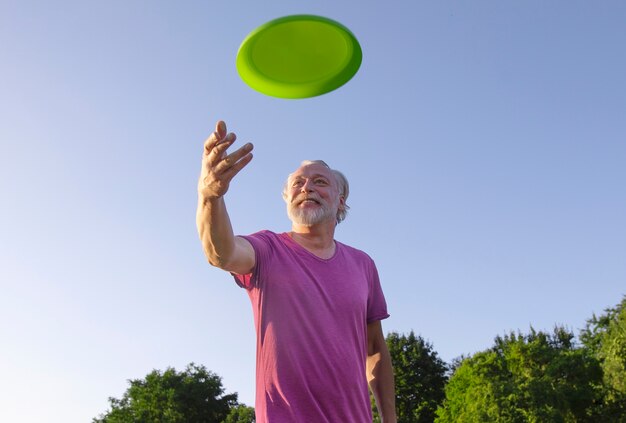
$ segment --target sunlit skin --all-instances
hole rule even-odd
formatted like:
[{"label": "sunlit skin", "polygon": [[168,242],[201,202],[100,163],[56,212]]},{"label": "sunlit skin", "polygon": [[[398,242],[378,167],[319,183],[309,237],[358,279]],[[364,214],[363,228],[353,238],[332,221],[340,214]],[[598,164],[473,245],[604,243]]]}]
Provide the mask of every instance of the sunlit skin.
[{"label": "sunlit skin", "polygon": [[[320,164],[309,164],[298,168],[294,173],[289,176],[286,189],[286,201],[292,223],[291,237],[308,250],[322,258],[330,258],[335,252],[334,234],[336,225],[336,217],[338,209],[344,206],[344,199],[339,193],[337,182],[331,170]],[[294,218],[294,214],[307,215],[318,215],[316,221],[306,223]]]}]

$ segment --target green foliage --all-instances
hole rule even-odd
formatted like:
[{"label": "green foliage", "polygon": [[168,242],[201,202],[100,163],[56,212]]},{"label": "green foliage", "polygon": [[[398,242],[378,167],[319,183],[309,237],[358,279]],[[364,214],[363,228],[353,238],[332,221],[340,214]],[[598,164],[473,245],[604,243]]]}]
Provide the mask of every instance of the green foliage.
[{"label": "green foliage", "polygon": [[464,360],[455,371],[445,389],[446,399],[437,412],[437,423],[486,421],[493,422],[597,422],[596,406],[601,395],[597,387],[601,383],[602,375],[598,361],[590,355],[586,349],[577,348],[573,343],[574,334],[562,328],[555,328],[553,335],[532,330],[529,335],[515,334],[496,338],[494,347]]},{"label": "green foliage", "polygon": [[592,318],[587,321],[586,327],[581,333],[581,341],[601,360],[606,384],[618,393],[626,394],[626,295],[620,304],[613,308],[606,309],[604,314],[598,317],[594,314]]},{"label": "green foliage", "polygon": [[224,395],[220,377],[206,370],[205,366],[197,366],[191,362],[183,372],[177,372],[174,368],[169,368],[163,373],[157,370],[152,371],[143,379],[129,380],[130,386],[121,399],[109,398],[111,410],[92,421],[95,423],[129,423],[133,422],[186,423],[221,423],[228,415],[232,407],[237,406],[237,394]]},{"label": "green foliage", "polygon": [[618,393],[622,394],[626,394],[626,308],[622,308],[621,310],[610,323],[604,336],[601,348],[598,355],[602,362],[606,384]]},{"label": "green foliage", "polygon": [[605,313],[599,316],[593,314],[592,318],[588,319],[585,327],[580,334],[580,339],[582,343],[594,353],[597,354],[602,347],[603,341],[606,334],[612,324],[615,324],[619,317],[626,307],[626,297],[625,295],[620,304],[615,307],[605,309]]},{"label": "green foliage", "polygon": [[231,409],[230,413],[224,421],[223,423],[255,423],[255,411],[253,407],[246,406],[246,405],[241,404]]},{"label": "green foliage", "polygon": [[[431,345],[412,332],[408,335],[388,334],[386,341],[393,361],[396,386],[396,405],[399,423],[467,423],[482,422],[507,423],[568,423],[601,422],[626,423],[626,295],[617,306],[589,319],[579,338],[583,345],[577,345],[571,332],[559,326],[550,334],[531,329],[529,334],[513,333],[496,338],[492,348],[457,360],[449,366],[440,359]],[[145,379],[129,380],[130,386],[121,399],[109,398],[111,410],[97,418],[92,423],[197,423],[255,423],[254,408],[237,403],[237,394],[224,394],[220,377],[192,363],[181,373],[170,367],[163,373],[156,370],[148,374]],[[374,423],[380,423],[380,417],[374,411]],[[449,371],[453,372],[449,380],[445,374]]]},{"label": "green foliage", "polygon": [[[395,333],[388,334],[386,340],[393,364],[396,389],[396,408],[399,423],[424,423],[433,421],[437,407],[443,401],[447,367],[445,363],[438,357],[431,344],[425,342],[423,338],[416,336],[412,331],[408,336]],[[374,422],[380,422],[380,418],[375,411],[374,416]]]},{"label": "green foliage", "polygon": [[583,343],[599,361],[603,372],[603,402],[601,406],[601,413],[603,421],[620,422],[626,422],[626,295],[616,307],[606,309],[604,314],[598,317],[594,314],[592,318],[587,321],[586,327],[581,333],[580,338]]}]

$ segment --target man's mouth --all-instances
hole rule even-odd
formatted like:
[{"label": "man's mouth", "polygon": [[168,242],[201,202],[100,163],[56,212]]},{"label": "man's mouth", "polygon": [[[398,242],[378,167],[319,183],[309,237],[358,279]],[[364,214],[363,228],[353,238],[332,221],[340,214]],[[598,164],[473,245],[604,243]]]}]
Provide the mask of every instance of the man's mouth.
[{"label": "man's mouth", "polygon": [[315,204],[320,205],[321,203],[317,200],[313,198],[306,198],[301,200],[297,203],[298,205],[305,204]]}]

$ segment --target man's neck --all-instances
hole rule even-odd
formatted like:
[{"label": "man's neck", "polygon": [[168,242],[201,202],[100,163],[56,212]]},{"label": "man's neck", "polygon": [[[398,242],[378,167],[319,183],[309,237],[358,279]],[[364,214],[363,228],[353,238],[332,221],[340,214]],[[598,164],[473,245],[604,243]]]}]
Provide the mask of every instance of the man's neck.
[{"label": "man's neck", "polygon": [[335,229],[335,224],[333,221],[332,224],[322,224],[310,226],[306,226],[293,224],[290,234],[291,238],[297,243],[312,253],[321,258],[329,258],[333,256],[335,251],[334,233]]}]

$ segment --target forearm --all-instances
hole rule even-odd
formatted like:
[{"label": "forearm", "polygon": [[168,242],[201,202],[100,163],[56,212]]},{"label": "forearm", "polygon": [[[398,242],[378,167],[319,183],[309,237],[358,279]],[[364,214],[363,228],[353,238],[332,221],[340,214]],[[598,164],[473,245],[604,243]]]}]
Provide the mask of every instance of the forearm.
[{"label": "forearm", "polygon": [[375,398],[378,411],[383,423],[396,423],[397,419],[395,405],[395,385],[391,358],[388,350],[386,346],[379,351],[369,356],[367,361],[368,379],[369,385]]},{"label": "forearm", "polygon": [[235,250],[235,239],[230,220],[223,197],[213,198],[207,198],[200,194],[198,200],[198,206],[196,220],[199,235],[205,255],[211,265],[221,268],[225,267]]},{"label": "forearm", "polygon": [[255,253],[250,243],[244,239],[235,237],[226,208],[224,197],[234,176],[252,160],[252,144],[248,143],[232,153],[227,154],[227,148],[235,141],[236,137],[234,133],[227,133],[224,121],[219,121],[216,125],[216,129],[205,142],[200,177],[198,183],[198,205],[196,218],[197,228],[205,254],[210,264],[232,273],[245,274],[253,269],[255,262]]}]

